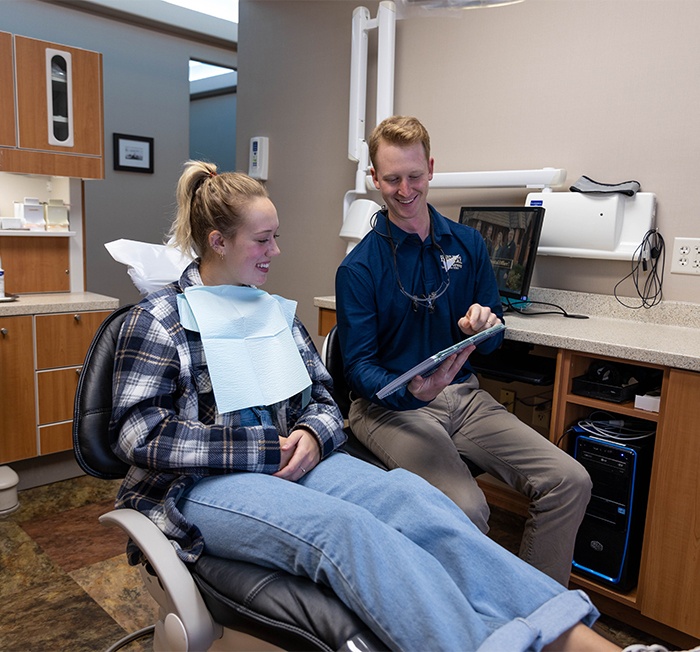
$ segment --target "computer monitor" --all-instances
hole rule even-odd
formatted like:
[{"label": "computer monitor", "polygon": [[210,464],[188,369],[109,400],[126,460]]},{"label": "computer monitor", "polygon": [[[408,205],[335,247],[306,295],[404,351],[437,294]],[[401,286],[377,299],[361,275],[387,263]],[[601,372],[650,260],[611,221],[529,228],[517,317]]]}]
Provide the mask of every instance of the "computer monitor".
[{"label": "computer monitor", "polygon": [[500,294],[507,304],[510,300],[527,301],[531,281],[536,259],[537,250],[545,212],[544,207],[534,206],[517,206],[489,207],[461,207],[459,222],[474,228],[480,232],[486,244],[497,281]]}]

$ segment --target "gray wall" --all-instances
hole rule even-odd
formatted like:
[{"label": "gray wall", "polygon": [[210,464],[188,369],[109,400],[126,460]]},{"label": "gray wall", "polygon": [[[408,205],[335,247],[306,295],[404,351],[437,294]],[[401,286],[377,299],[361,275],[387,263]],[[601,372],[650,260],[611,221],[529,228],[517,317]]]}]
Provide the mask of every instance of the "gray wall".
[{"label": "gray wall", "polygon": [[[658,194],[657,224],[670,249],[675,236],[700,237],[695,174],[700,167],[700,58],[696,36],[700,28],[700,3],[695,0],[528,0],[521,4],[492,9],[467,11],[459,18],[414,18],[398,21],[395,112],[418,115],[430,129],[437,171],[450,171],[560,167],[567,169],[569,184],[584,174],[608,184],[636,178],[644,190]],[[337,235],[341,222],[343,194],[354,185],[354,166],[347,158],[351,13],[357,5],[366,5],[374,18],[377,2],[292,0],[241,0],[239,30],[238,161],[246,160],[245,144],[253,134],[270,136],[270,192],[280,211],[282,256],[273,262],[268,289],[299,300],[302,319],[315,331],[314,296],[333,294],[333,275],[345,249]],[[540,257],[533,280],[538,286],[608,294],[630,270],[629,262]],[[432,191],[431,201],[456,220],[460,204],[524,202],[526,191],[471,191]],[[663,293],[667,299],[700,303],[700,279],[671,273],[668,256]],[[621,294],[633,296],[633,289],[626,283]],[[369,128],[373,126],[374,112],[368,111]]]},{"label": "gray wall", "polygon": [[247,164],[249,138],[257,135],[269,137],[269,193],[277,207],[280,221],[280,236],[278,243],[283,254],[273,261],[266,289],[298,301],[298,314],[310,332],[316,333],[317,312],[313,305],[314,296],[334,294],[334,273],[346,249],[338,234],[341,225],[343,196],[354,184],[354,166],[347,158],[350,51],[350,19],[357,2],[337,1],[242,1],[239,7],[237,160],[239,165]]},{"label": "gray wall", "polygon": [[[122,303],[136,301],[139,296],[126,273],[126,267],[113,261],[102,245],[119,237],[160,243],[172,217],[174,205],[174,189],[183,163],[189,156],[189,59],[193,58],[234,68],[238,65],[235,51],[213,46],[74,9],[35,0],[1,0],[0,5],[0,30],[102,52],[103,60],[105,143],[105,180],[85,181],[86,288],[91,291],[118,297]],[[112,136],[114,132],[153,137],[155,141],[154,175],[114,171],[112,164]]]}]

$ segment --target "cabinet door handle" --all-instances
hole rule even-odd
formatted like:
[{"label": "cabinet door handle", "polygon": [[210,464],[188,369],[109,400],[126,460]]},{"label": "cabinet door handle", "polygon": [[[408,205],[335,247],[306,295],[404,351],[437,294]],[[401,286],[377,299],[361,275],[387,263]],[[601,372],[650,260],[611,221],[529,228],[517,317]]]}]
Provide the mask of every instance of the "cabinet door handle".
[{"label": "cabinet door handle", "polygon": [[3,327],[4,328],[0,328],[0,335],[1,333],[3,337],[6,337],[8,335],[8,331],[7,329]]},{"label": "cabinet door handle", "polygon": [[82,321],[81,320],[81,315],[79,314],[75,314],[74,316],[74,320],[78,322]]}]

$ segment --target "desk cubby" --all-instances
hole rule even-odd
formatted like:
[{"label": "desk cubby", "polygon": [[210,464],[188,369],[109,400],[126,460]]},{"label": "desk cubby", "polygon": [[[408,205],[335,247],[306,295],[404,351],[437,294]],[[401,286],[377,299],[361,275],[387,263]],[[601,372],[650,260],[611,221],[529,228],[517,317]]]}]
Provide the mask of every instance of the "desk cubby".
[{"label": "desk cubby", "polygon": [[[604,361],[613,364],[627,364],[625,360],[604,356],[578,353],[560,349],[557,362],[557,380],[554,391],[552,421],[550,425],[551,439],[561,447],[569,450],[569,439],[565,433],[580,420],[586,418],[596,410],[610,413],[614,415],[658,423],[661,414],[636,408],[634,398],[619,403],[574,393],[572,389],[573,379],[585,374],[592,363]],[[669,370],[657,365],[635,363],[636,367],[661,371],[661,387],[662,397],[668,381]]]}]

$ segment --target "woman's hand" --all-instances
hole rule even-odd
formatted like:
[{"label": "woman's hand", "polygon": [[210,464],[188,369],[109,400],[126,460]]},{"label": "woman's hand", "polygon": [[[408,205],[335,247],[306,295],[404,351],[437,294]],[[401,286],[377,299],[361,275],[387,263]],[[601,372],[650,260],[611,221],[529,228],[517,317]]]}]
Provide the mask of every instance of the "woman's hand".
[{"label": "woman's hand", "polygon": [[482,306],[479,304],[473,304],[468,310],[464,317],[460,318],[458,325],[461,331],[469,336],[473,335],[481,331],[494,326],[501,320],[493,313],[489,307]]},{"label": "woman's hand", "polygon": [[320,449],[315,437],[307,430],[301,428],[292,431],[288,437],[279,437],[281,454],[280,469],[273,476],[288,480],[296,481],[316,466],[320,460]]},{"label": "woman's hand", "polygon": [[467,347],[458,353],[450,356],[439,366],[435,372],[426,378],[421,376],[417,376],[411,380],[407,387],[409,392],[415,397],[423,401],[429,402],[433,400],[438,396],[440,392],[448,386],[463,366],[471,353],[476,347],[472,345]]}]

